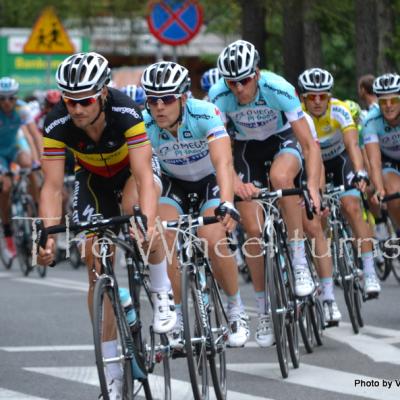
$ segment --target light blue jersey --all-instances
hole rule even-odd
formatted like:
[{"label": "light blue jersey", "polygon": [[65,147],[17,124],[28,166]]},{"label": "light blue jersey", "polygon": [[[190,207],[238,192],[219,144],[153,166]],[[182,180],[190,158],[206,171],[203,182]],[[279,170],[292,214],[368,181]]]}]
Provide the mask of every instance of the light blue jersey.
[{"label": "light blue jersey", "polygon": [[258,90],[255,98],[251,103],[244,105],[240,105],[232,92],[227,86],[223,78],[211,87],[209,94],[210,99],[221,111],[224,114],[231,119],[238,133],[235,139],[240,141],[255,140],[262,141],[277,133],[287,130],[290,126],[290,122],[296,121],[304,116],[299,98],[296,95],[294,87],[282,77],[269,71],[261,71],[258,83]]},{"label": "light blue jersey", "polygon": [[222,121],[219,109],[214,105],[206,101],[189,98],[184,109],[182,122],[179,127],[177,137],[174,137],[168,130],[160,128],[150,114],[144,109],[143,116],[147,133],[152,145],[154,153],[158,156],[162,172],[169,176],[179,179],[192,182],[197,181],[215,172],[214,168],[210,160],[208,143],[219,138],[228,137],[226,130]]},{"label": "light blue jersey", "polygon": [[33,119],[29,108],[27,104],[21,100],[17,100],[15,109],[11,113],[10,115],[3,113],[0,109],[0,156],[8,157],[10,153],[15,152],[17,147],[18,141],[17,142],[18,132],[19,128],[23,125],[33,122]]},{"label": "light blue jersey", "polygon": [[362,124],[362,131],[363,141],[365,145],[372,143],[379,143],[382,154],[394,160],[400,161],[400,124],[395,127],[391,126],[386,122],[380,109],[375,107],[369,111]]}]

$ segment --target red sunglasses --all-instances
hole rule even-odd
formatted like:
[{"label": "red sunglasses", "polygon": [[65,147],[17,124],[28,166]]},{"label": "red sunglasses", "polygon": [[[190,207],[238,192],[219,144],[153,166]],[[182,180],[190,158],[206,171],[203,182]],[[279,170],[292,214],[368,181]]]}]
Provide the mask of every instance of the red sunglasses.
[{"label": "red sunglasses", "polygon": [[254,73],[249,76],[241,79],[239,80],[225,80],[228,86],[228,87],[233,88],[237,87],[238,84],[240,84],[243,86],[247,85],[248,84],[254,79],[255,75],[255,73]]},{"label": "red sunglasses", "polygon": [[319,96],[320,101],[324,101],[328,99],[330,96],[330,94],[328,93],[307,93],[309,94],[304,94],[304,97],[308,99],[306,100],[315,101]]},{"label": "red sunglasses", "polygon": [[179,98],[181,97],[181,94],[169,94],[171,95],[157,96],[147,96],[147,103],[153,106],[157,104],[159,99],[160,100],[166,105],[169,105],[173,103]]},{"label": "red sunglasses", "polygon": [[66,97],[64,94],[62,97],[65,104],[74,107],[78,104],[84,107],[87,107],[95,103],[96,103],[97,99],[101,94],[100,92],[92,96],[76,99],[78,98],[74,98]]}]

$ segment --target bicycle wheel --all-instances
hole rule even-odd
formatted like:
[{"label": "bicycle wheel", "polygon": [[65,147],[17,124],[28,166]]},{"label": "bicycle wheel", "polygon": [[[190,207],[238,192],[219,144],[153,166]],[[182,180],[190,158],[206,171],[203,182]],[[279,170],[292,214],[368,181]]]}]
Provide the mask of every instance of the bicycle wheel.
[{"label": "bicycle wheel", "polygon": [[11,256],[7,250],[5,240],[2,223],[0,220],[0,260],[6,269],[10,269],[12,266],[13,261],[13,257]]},{"label": "bicycle wheel", "polygon": [[314,339],[309,310],[310,306],[308,302],[302,305],[301,311],[299,319],[299,327],[303,343],[307,353],[311,353],[315,350],[313,349],[314,345]]},{"label": "bicycle wheel", "polygon": [[393,274],[395,277],[398,283],[400,284],[400,263],[398,259],[397,260],[393,260],[392,264],[392,268]]},{"label": "bicycle wheel", "polygon": [[206,294],[209,303],[206,304],[209,320],[209,329],[210,335],[208,355],[210,371],[213,383],[214,390],[217,400],[225,400],[227,396],[227,380],[226,357],[226,342],[228,337],[227,320],[224,310],[218,286],[215,281],[210,272],[207,275],[207,289],[209,293]]},{"label": "bicycle wheel", "polygon": [[283,379],[288,377],[288,361],[287,356],[288,346],[288,342],[286,326],[286,314],[287,306],[285,288],[280,268],[273,249],[267,243],[267,251],[264,258],[266,277],[266,285],[270,298],[271,312],[273,323],[278,360]]},{"label": "bicycle wheel", "polygon": [[[350,251],[350,247],[346,241],[339,241],[339,232],[336,224],[334,227],[334,238],[336,255],[335,259],[337,260],[341,283],[343,290],[346,305],[350,321],[355,334],[359,334],[359,327],[356,315],[354,303],[354,278],[350,264],[356,261],[351,259]],[[341,238],[347,239],[343,229],[341,232]]]},{"label": "bicycle wheel", "polygon": [[309,307],[309,316],[315,340],[315,343],[319,346],[323,345],[323,338],[322,340],[324,325],[325,327],[323,308],[319,299],[314,297],[312,302]]},{"label": "bicycle wheel", "polygon": [[[116,302],[115,290],[109,277],[105,275],[101,275],[97,280],[95,285],[93,303],[93,330],[95,353],[96,362],[100,384],[101,391],[103,400],[109,400],[108,388],[106,374],[106,364],[119,363],[122,370],[123,382],[123,399],[130,400],[134,398],[133,364],[137,368],[135,363],[136,357],[130,359],[133,354],[133,342],[125,315],[119,302],[119,300]],[[112,305],[113,315],[112,317],[116,323],[117,333],[117,354],[112,358],[105,358],[103,353],[102,342],[111,340],[105,337],[105,332],[103,332],[103,322],[105,314],[105,305],[107,302]],[[130,340],[130,349],[128,347]]]},{"label": "bicycle wheel", "polygon": [[299,368],[300,362],[298,322],[300,311],[300,302],[297,301],[294,288],[294,279],[292,267],[286,246],[282,245],[281,244],[279,252],[280,269],[283,273],[283,277],[286,277],[284,283],[286,287],[287,299],[286,327],[288,340],[288,346],[293,368]]},{"label": "bicycle wheel", "polygon": [[207,333],[206,329],[208,324],[207,317],[202,300],[202,296],[201,291],[193,273],[186,265],[181,272],[181,284],[182,312],[184,328],[184,344],[190,377],[194,400],[199,400],[208,399],[209,395],[208,378],[207,345],[206,343]]},{"label": "bicycle wheel", "polygon": [[374,263],[375,265],[375,270],[378,277],[381,281],[385,281],[389,275],[392,269],[391,261],[392,260],[388,258],[383,256],[383,254],[385,254],[384,242],[380,241],[377,249],[380,253],[382,259],[379,260]]},{"label": "bicycle wheel", "polygon": [[24,218],[30,218],[36,216],[34,203],[30,196],[26,196],[26,204],[23,203],[21,198],[17,200],[12,204],[11,211],[13,236],[17,253],[17,258],[22,272],[24,276],[28,276],[33,269],[32,262],[32,221]]}]

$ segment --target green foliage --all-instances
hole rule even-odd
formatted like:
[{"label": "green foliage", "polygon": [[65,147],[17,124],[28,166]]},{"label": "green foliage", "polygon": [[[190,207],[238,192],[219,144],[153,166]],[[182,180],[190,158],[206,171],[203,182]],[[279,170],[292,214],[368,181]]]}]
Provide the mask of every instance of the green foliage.
[{"label": "green foliage", "polygon": [[204,21],[208,32],[214,32],[226,35],[240,32],[241,14],[241,8],[237,0],[201,0],[200,3],[203,7],[204,13]]}]

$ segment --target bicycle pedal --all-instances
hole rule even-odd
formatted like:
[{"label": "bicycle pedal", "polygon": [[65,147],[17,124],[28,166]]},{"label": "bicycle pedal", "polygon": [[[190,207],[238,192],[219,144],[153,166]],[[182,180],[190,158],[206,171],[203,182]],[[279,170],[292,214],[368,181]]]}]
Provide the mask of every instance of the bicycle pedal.
[{"label": "bicycle pedal", "polygon": [[327,328],[338,327],[339,325],[339,321],[330,321],[325,323],[325,328]]}]

